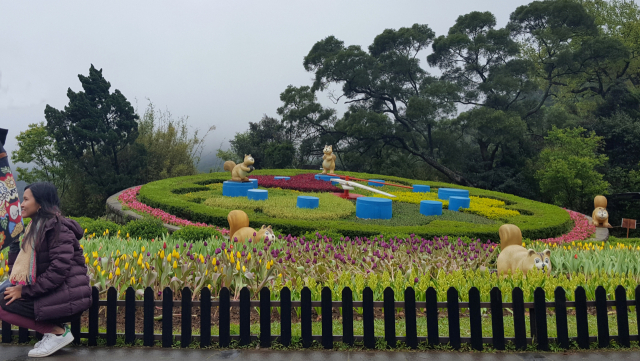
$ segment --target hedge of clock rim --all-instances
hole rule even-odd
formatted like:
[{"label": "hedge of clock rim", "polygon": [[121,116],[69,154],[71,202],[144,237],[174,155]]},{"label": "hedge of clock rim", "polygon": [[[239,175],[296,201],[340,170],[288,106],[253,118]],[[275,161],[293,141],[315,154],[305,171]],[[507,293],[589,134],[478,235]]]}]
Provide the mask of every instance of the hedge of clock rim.
[{"label": "hedge of clock rim", "polygon": [[[266,216],[247,210],[251,227],[259,227],[264,224],[271,224],[274,229],[286,234],[302,234],[320,229],[330,229],[350,237],[401,233],[418,235],[427,238],[453,234],[472,238],[489,239],[497,239],[500,224],[484,225],[450,221],[435,221],[426,226],[419,227],[413,226],[386,227],[382,226],[363,225],[341,221],[325,221],[321,222],[279,219]],[[340,174],[365,179],[374,178],[405,185],[418,184],[430,185],[433,189],[441,187],[467,189],[472,196],[478,196],[506,201],[506,208],[518,210],[520,215],[503,219],[504,223],[513,223],[520,227],[525,238],[535,239],[555,237],[567,232],[574,226],[568,213],[559,207],[503,193],[453,185],[445,183],[420,181],[397,177],[362,173],[342,172]],[[157,208],[176,216],[203,223],[224,227],[228,226],[227,218],[228,210],[212,208],[202,204],[187,201],[170,195],[207,190],[206,184],[217,183],[228,179],[228,173],[220,172],[165,179],[149,183],[141,187],[138,199],[146,205]],[[271,169],[255,171],[251,174],[262,175],[282,175],[289,176],[310,172],[303,170],[278,170]]]}]

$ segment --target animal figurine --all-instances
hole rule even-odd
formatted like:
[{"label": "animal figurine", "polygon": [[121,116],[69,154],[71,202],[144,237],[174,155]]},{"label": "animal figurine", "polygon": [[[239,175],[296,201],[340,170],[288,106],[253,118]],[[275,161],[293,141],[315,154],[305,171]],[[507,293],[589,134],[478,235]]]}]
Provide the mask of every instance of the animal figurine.
[{"label": "animal figurine", "polygon": [[223,168],[226,171],[230,171],[232,175],[232,181],[241,182],[250,182],[249,178],[246,176],[255,169],[253,166],[254,162],[254,158],[250,155],[245,154],[243,163],[237,164],[237,165],[232,161],[225,161]]},{"label": "animal figurine", "polygon": [[606,209],[607,205],[607,198],[601,195],[599,195],[594,198],[594,210],[592,214],[592,223],[597,227],[613,228],[608,221],[609,216]]},{"label": "animal figurine", "polygon": [[335,162],[336,156],[332,151],[332,145],[325,145],[323,152],[324,154],[322,158],[323,160],[322,167],[323,165],[323,170],[322,174],[333,173],[335,168]]},{"label": "animal figurine", "polygon": [[247,214],[241,210],[234,210],[228,213],[228,220],[230,232],[230,240],[233,241],[236,237],[239,242],[244,242],[249,239],[255,242],[258,242],[266,239],[270,240],[274,240],[275,238],[274,234],[270,225],[266,227],[262,225],[261,229],[257,231],[249,226],[249,219]]},{"label": "animal figurine", "polygon": [[546,248],[541,254],[532,249],[527,249],[522,246],[522,236],[521,231],[516,225],[510,224],[504,224],[499,228],[500,244],[501,251],[497,260],[497,266],[498,274],[505,277],[510,271],[513,275],[517,269],[520,269],[526,277],[527,272],[535,268],[540,270],[544,270],[547,275],[551,273],[550,250]]}]

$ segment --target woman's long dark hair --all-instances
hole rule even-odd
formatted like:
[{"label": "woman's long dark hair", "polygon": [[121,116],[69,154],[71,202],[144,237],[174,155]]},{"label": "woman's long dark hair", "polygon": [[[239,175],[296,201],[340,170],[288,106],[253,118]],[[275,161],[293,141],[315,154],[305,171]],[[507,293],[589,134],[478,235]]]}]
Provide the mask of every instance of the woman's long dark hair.
[{"label": "woman's long dark hair", "polygon": [[34,250],[39,250],[41,244],[44,239],[45,228],[44,225],[49,219],[56,218],[55,234],[54,241],[59,237],[61,212],[60,211],[60,201],[58,196],[57,189],[53,184],[46,182],[37,182],[26,186],[25,191],[29,188],[35,201],[41,207],[36,214],[31,217],[31,223],[30,231],[24,236],[23,243],[23,247],[29,241]]}]

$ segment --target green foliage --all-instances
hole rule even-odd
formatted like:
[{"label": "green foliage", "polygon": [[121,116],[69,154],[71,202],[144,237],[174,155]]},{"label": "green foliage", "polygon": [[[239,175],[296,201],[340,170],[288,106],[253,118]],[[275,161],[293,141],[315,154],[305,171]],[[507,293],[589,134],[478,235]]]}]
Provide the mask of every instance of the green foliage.
[{"label": "green foliage", "polygon": [[604,155],[597,152],[601,149],[601,138],[592,133],[585,134],[584,128],[566,129],[560,129],[554,128],[546,138],[548,145],[541,153],[539,158],[536,176],[539,180],[542,193],[555,204],[584,212],[591,208],[592,201],[596,195],[605,193],[609,184],[603,180],[603,175],[596,170],[605,164],[608,158]]},{"label": "green foliage", "polygon": [[139,135],[136,142],[143,145],[147,152],[147,163],[145,168],[141,170],[140,176],[143,183],[171,177],[190,175],[198,173],[196,167],[199,162],[205,139],[208,133],[215,130],[215,126],[210,127],[208,131],[200,138],[198,129],[190,136],[187,116],[175,119],[169,111],[161,111],[155,108],[154,104],[149,102],[146,111],[138,122],[138,129]]},{"label": "green foliage", "polygon": [[[353,203],[328,193],[304,193],[287,190],[271,189],[269,191],[269,196],[267,200],[259,201],[250,200],[244,197],[223,197],[221,189],[211,192],[207,192],[209,196],[214,195],[204,202],[204,205],[228,211],[236,209],[250,210],[256,212],[264,214],[265,216],[283,219],[319,221],[326,220],[333,220],[347,217],[355,212],[355,207]],[[297,196],[313,196],[319,198],[319,207],[315,209],[305,209],[297,208]],[[199,197],[200,193],[193,195]]]},{"label": "green foliage", "polygon": [[104,202],[108,196],[137,183],[138,173],[146,161],[144,147],[134,144],[138,134],[137,116],[132,106],[123,94],[118,90],[110,92],[111,85],[102,75],[102,70],[98,70],[91,65],[88,76],[78,75],[84,91],[75,92],[70,89],[66,92],[70,102],[62,111],[47,105],[45,111],[48,132],[55,141],[56,150],[69,166],[73,166],[72,176],[83,181],[75,186],[83,186],[77,191],[86,193],[85,204],[76,204],[77,208],[65,210],[69,214],[95,215],[104,212]]},{"label": "green foliage", "polygon": [[186,226],[172,233],[172,237],[174,237],[188,241],[205,241],[213,237],[223,238],[222,234],[213,228],[208,227]]},{"label": "green foliage", "polygon": [[340,233],[337,232],[333,230],[314,230],[316,231],[311,231],[301,235],[308,239],[325,238],[330,239],[334,242],[339,242],[344,236]]},{"label": "green foliage", "polygon": [[66,192],[70,183],[71,176],[65,167],[62,158],[55,148],[54,144],[54,140],[47,131],[44,122],[36,124],[29,124],[28,129],[20,133],[16,138],[18,145],[18,150],[12,151],[11,156],[12,162],[30,163],[35,166],[30,169],[18,167],[15,169],[19,174],[18,179],[29,183],[41,181],[49,182],[54,184],[58,190],[58,195],[64,201]]},{"label": "green foliage", "polygon": [[[341,220],[326,220],[321,222],[313,221],[284,219],[271,217],[251,209],[244,209],[249,217],[251,227],[258,228],[264,224],[271,224],[273,229],[285,234],[299,235],[318,230],[332,230],[346,236],[373,236],[381,234],[415,234],[422,237],[432,237],[448,235],[467,236],[471,238],[490,239],[498,239],[499,224],[478,224],[449,220],[435,220],[427,225],[419,226],[389,226],[378,224],[365,224]],[[202,189],[204,185],[220,182],[229,178],[227,173],[212,173],[193,176],[168,179],[146,184],[141,188],[139,196],[140,201],[152,207],[159,208],[173,215],[194,221],[228,228],[227,218],[228,210],[210,207],[204,204],[191,202],[184,198],[172,195],[186,188]],[[573,225],[568,213],[560,208],[507,194],[473,188],[457,187],[470,190],[470,195],[499,199],[507,202],[513,208],[522,211],[520,215],[507,218],[508,223],[513,223],[520,227],[525,237],[535,239],[555,237],[569,230]],[[428,184],[434,187],[452,187],[451,184],[435,182],[427,183],[404,178],[371,174],[344,172],[342,174],[366,179],[371,178],[382,179],[401,184]],[[294,175],[306,172],[301,170],[276,170],[278,175]],[[257,171],[253,174],[274,174],[271,170]]]},{"label": "green foliage", "polygon": [[251,154],[255,161],[255,165],[260,168],[286,168],[292,166],[295,155],[295,148],[292,143],[290,134],[286,134],[284,126],[277,120],[266,115],[257,123],[249,122],[249,131],[242,133],[237,133],[232,141],[230,141],[231,147],[230,152],[219,152],[219,156],[228,156],[233,153],[235,159],[223,159],[226,160],[231,160],[237,163],[242,162],[245,154]]},{"label": "green foliage", "polygon": [[85,231],[85,235],[89,235],[102,236],[108,230],[110,234],[115,235],[119,232],[126,234],[126,227],[122,225],[110,221],[99,219],[94,219],[87,217],[68,217],[75,220],[79,223],[79,224]]},{"label": "green foliage", "polygon": [[164,234],[168,233],[167,229],[164,227],[162,221],[154,218],[148,217],[142,218],[144,219],[130,221],[126,224],[124,228],[129,235],[133,238],[154,239],[160,238]]}]

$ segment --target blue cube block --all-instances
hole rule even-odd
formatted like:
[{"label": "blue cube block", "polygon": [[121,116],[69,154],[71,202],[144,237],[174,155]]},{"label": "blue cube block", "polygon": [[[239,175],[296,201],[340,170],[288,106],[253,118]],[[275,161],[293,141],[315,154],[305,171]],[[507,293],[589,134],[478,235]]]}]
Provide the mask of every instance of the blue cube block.
[{"label": "blue cube block", "polygon": [[291,177],[283,176],[276,176],[275,175],[274,180],[289,180],[290,178]]},{"label": "blue cube block", "polygon": [[446,188],[439,188],[438,191],[438,197],[439,199],[448,200],[451,196],[460,197],[469,197],[469,191],[467,190],[462,189]]},{"label": "blue cube block", "polygon": [[442,202],[438,201],[437,201],[424,200],[420,202],[420,212],[422,215],[429,216],[437,216],[442,215],[442,212],[443,206]]},{"label": "blue cube block", "polygon": [[363,219],[392,219],[392,203],[391,199],[380,198],[374,197],[359,197],[356,201],[356,217]]},{"label": "blue cube block", "polygon": [[470,204],[470,198],[466,197],[458,197],[453,196],[449,197],[449,205],[448,209],[452,211],[459,211],[460,208],[469,208]]},{"label": "blue cube block", "polygon": [[253,182],[243,182],[227,181],[223,181],[223,196],[232,197],[246,197],[248,189],[253,189]]},{"label": "blue cube block", "polygon": [[250,200],[267,200],[268,198],[268,191],[263,189],[251,189],[247,191],[247,198]]},{"label": "blue cube block", "polygon": [[[384,180],[376,179],[369,179],[368,185],[371,186],[379,187],[383,187],[385,182]],[[381,182],[379,183],[372,183],[374,182]]]},{"label": "blue cube block", "polygon": [[258,179],[254,179],[250,178],[249,179],[253,184],[253,188],[256,189],[258,188]]},{"label": "blue cube block", "polygon": [[426,192],[426,193],[430,192],[430,186],[428,185],[413,185],[413,192]]},{"label": "blue cube block", "polygon": [[303,208],[314,209],[319,207],[319,199],[318,197],[306,196],[298,196],[297,199],[297,207],[299,208]]}]

